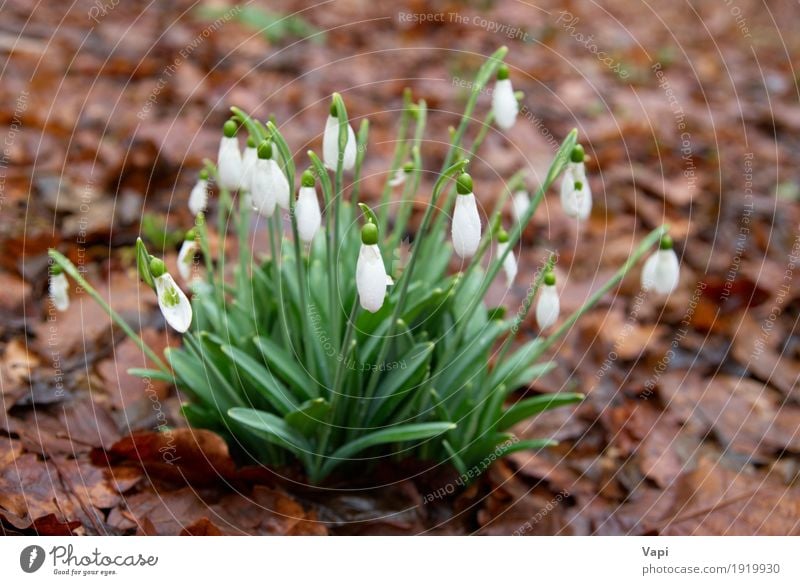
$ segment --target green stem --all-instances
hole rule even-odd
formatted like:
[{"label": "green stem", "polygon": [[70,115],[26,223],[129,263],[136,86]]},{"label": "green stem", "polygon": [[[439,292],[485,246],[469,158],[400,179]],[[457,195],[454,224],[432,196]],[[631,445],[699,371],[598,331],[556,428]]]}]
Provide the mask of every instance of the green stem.
[{"label": "green stem", "polygon": [[108,304],[91,284],[82,277],[78,270],[70,260],[56,250],[50,249],[48,253],[50,257],[56,263],[85,290],[90,296],[109,316],[115,324],[119,326],[126,335],[166,374],[171,374],[170,369],[166,365],[144,341],[138,334],[136,334],[120,315]]}]

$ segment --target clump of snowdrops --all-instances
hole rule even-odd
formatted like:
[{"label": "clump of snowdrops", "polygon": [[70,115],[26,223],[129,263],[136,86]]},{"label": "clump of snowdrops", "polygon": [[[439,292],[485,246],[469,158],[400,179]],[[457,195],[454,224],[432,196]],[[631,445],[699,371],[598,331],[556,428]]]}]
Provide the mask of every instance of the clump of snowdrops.
[{"label": "clump of snowdrops", "polygon": [[[538,190],[530,197],[517,175],[488,217],[481,217],[475,195],[482,191],[469,175],[469,164],[493,122],[503,129],[512,127],[517,116],[519,95],[513,91],[502,47],[480,68],[458,127],[452,129],[449,149],[432,191],[423,195],[427,204],[406,258],[397,253],[406,234],[423,173],[422,150],[427,113],[425,102],[405,93],[396,146],[379,204],[373,210],[360,201],[360,177],[368,139],[368,121],[353,132],[342,97],[335,93],[325,124],[322,157],[309,150],[308,168],[300,172],[275,120],[262,123],[235,107],[224,126],[216,165],[208,160],[187,200],[196,221],[178,252],[179,285],[162,260],[150,254],[140,239],[137,243],[138,270],[143,281],[154,290],[167,324],[182,334],[183,344],[158,356],[96,292],[67,258],[52,249],[51,298],[60,311],[69,307],[67,275],[91,294],[152,361],[155,369],[134,369],[131,373],[176,384],[186,398],[182,411],[191,425],[217,431],[256,460],[275,467],[300,462],[311,483],[320,483],[335,470],[363,474],[375,461],[407,459],[447,462],[464,474],[483,461],[524,449],[540,449],[555,443],[548,438],[517,440],[511,428],[540,412],[581,401],[582,394],[562,392],[509,401],[512,392],[523,389],[555,366],[540,357],[582,314],[613,288],[648,251],[659,246],[643,269],[643,286],[668,295],[677,285],[678,263],[665,227],[648,234],[619,271],[574,314],[561,319],[553,255],[524,272],[535,274],[522,305],[515,311],[485,305],[487,289],[498,276],[510,284],[518,275],[515,254],[521,235],[548,189],[560,178],[563,211],[581,222],[589,216],[592,200],[576,130],[566,136]],[[217,185],[216,230],[222,239],[233,225],[234,252],[211,254],[207,213],[211,183]],[[469,147],[465,142],[479,95],[495,79],[492,106]],[[517,346],[515,336],[533,305],[540,335]],[[252,226],[266,221],[269,249],[252,249]],[[508,201],[515,220],[504,226],[502,212]],[[463,268],[455,274],[448,270],[455,252]],[[344,174],[352,173],[352,188],[344,189]]]}]

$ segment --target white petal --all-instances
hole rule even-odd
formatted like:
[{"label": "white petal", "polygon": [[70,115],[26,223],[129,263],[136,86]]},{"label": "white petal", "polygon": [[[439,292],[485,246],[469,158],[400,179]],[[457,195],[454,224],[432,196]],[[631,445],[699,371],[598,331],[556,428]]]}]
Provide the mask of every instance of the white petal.
[{"label": "white petal", "polygon": [[272,187],[274,189],[275,199],[278,206],[285,210],[289,210],[290,188],[287,179],[277,162],[273,159],[268,160],[269,170]]},{"label": "white petal", "polygon": [[259,214],[265,217],[271,217],[274,212],[276,204],[276,192],[273,185],[272,174],[270,170],[270,164],[275,162],[265,159],[258,159],[253,177],[251,199],[252,206]]},{"label": "white petal", "polygon": [[242,159],[242,181],[241,187],[248,191],[252,191],[252,186],[253,178],[257,161],[258,160],[257,149],[253,147],[246,147]]},{"label": "white petal", "polygon": [[528,210],[530,206],[530,197],[526,190],[520,190],[513,193],[512,204],[512,212],[517,222],[521,222],[525,214]]},{"label": "white petal", "polygon": [[67,310],[69,306],[69,284],[66,275],[63,273],[50,276],[49,289],[49,294],[54,306],[57,310],[62,312]]},{"label": "white petal", "polygon": [[232,191],[238,190],[242,185],[243,176],[242,159],[238,141],[236,137],[227,137],[223,136],[220,143],[218,155],[218,168],[220,187]]},{"label": "white petal", "polygon": [[301,187],[299,191],[297,203],[295,209],[298,231],[301,240],[307,243],[312,241],[321,224],[321,213],[316,191],[314,187]]},{"label": "white petal", "polygon": [[472,257],[477,250],[481,237],[481,224],[474,193],[463,195],[457,195],[453,216],[451,232],[453,247],[458,255],[463,258]]},{"label": "white petal", "polygon": [[[562,206],[566,215],[583,220],[588,219],[592,206],[592,196],[589,184],[585,176],[584,167],[583,163],[569,163],[562,179],[561,190],[561,200]],[[582,182],[582,189],[576,190],[574,185],[576,181]]]},{"label": "white petal", "polygon": [[[323,137],[323,158],[325,166],[331,170],[336,170],[339,156],[338,140],[339,126],[338,118],[333,116],[329,115],[327,119]],[[350,170],[354,167],[356,158],[356,141],[355,134],[351,126],[347,124],[347,140],[342,161],[343,170]]]},{"label": "white petal", "polygon": [[[514,280],[517,273],[517,263],[514,255],[514,251],[510,250],[503,262],[503,266],[509,286]],[[508,247],[508,243],[497,243],[497,250],[498,256],[502,256],[502,255]]]},{"label": "white petal", "polygon": [[182,244],[178,254],[177,263],[179,273],[184,282],[190,282],[192,275],[192,269],[194,262],[194,255],[198,248],[197,242],[193,240],[185,240]]},{"label": "white petal", "polygon": [[678,258],[673,249],[659,250],[649,257],[644,266],[642,273],[642,288],[645,290],[654,290],[657,294],[667,295],[674,291],[678,284],[680,272]]},{"label": "white petal", "polygon": [[199,213],[206,210],[208,199],[207,181],[199,178],[198,180],[192,189],[190,193],[188,204],[191,213],[195,216]]},{"label": "white petal", "polygon": [[536,319],[540,330],[544,330],[550,327],[557,321],[560,310],[560,303],[557,291],[555,285],[550,285],[544,284],[540,292],[536,308]]},{"label": "white petal", "polygon": [[388,182],[389,186],[394,187],[401,185],[405,183],[406,177],[406,172],[402,169],[397,169],[391,179]]},{"label": "white petal", "polygon": [[506,130],[510,129],[514,125],[518,112],[518,105],[510,79],[503,79],[496,82],[492,98],[492,104],[494,116],[499,127]]},{"label": "white petal", "polygon": [[[188,330],[192,320],[192,310],[190,302],[184,293],[177,285],[172,277],[168,272],[154,279],[159,306],[168,324],[179,333],[183,333]],[[168,298],[176,294],[176,301],[173,305]]]},{"label": "white petal", "polygon": [[366,310],[374,313],[378,311],[383,305],[389,278],[386,273],[378,245],[361,245],[357,262],[356,273],[356,283],[361,306]]}]

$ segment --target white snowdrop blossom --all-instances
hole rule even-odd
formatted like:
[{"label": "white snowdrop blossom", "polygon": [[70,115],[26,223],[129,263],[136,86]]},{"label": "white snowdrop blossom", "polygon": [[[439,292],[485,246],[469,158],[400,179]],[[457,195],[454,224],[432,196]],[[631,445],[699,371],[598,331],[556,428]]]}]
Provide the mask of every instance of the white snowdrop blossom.
[{"label": "white snowdrop blossom", "polygon": [[518,190],[513,194],[511,204],[512,202],[512,212],[514,217],[517,222],[521,222],[523,220],[526,213],[530,207],[530,197],[527,191],[523,190]]},{"label": "white snowdrop blossom", "polygon": [[59,311],[63,312],[67,310],[70,303],[68,291],[69,291],[69,284],[66,275],[62,272],[51,274],[49,285],[49,295],[54,307]]},{"label": "white snowdrop blossom", "polygon": [[388,182],[389,186],[394,187],[399,186],[405,183],[406,177],[406,172],[402,169],[397,169],[392,176]]},{"label": "white snowdrop blossom", "polygon": [[453,216],[451,230],[452,241],[455,252],[462,258],[467,258],[473,256],[477,250],[481,237],[481,224],[476,201],[472,189],[472,180],[468,174],[462,173],[457,182],[457,194]]},{"label": "white snowdrop blossom", "polygon": [[258,213],[265,217],[272,217],[276,204],[287,210],[289,206],[289,183],[276,161],[272,159],[272,145],[265,140],[258,148],[258,156],[252,182],[251,204]]},{"label": "white snowdrop blossom", "polygon": [[564,211],[568,216],[583,220],[588,219],[592,206],[592,197],[591,190],[585,175],[584,158],[584,150],[579,144],[573,151],[571,159],[564,172],[561,185],[561,201]]},{"label": "white snowdrop blossom", "polygon": [[193,216],[205,211],[208,203],[208,184],[206,171],[201,171],[199,178],[192,189],[189,196],[188,205],[189,209]]},{"label": "white snowdrop blossom", "polygon": [[665,235],[661,242],[660,249],[650,256],[645,263],[642,272],[642,289],[647,290],[654,290],[657,294],[667,295],[675,290],[679,281],[679,262],[676,254],[672,248],[672,239]]},{"label": "white snowdrop blossom", "polygon": [[[339,121],[337,117],[333,115],[329,115],[327,119],[323,137],[323,157],[325,166],[329,169],[335,171],[337,167],[339,156]],[[357,147],[355,134],[349,122],[347,125],[347,140],[342,158],[342,166],[344,170],[349,171],[354,167],[356,159]]]},{"label": "white snowdrop blossom", "polygon": [[539,293],[536,309],[536,318],[538,326],[540,330],[545,330],[552,326],[558,319],[560,311],[560,302],[555,283],[555,276],[551,273],[545,274],[545,281]]},{"label": "white snowdrop blossom", "polygon": [[[503,261],[503,268],[506,275],[508,285],[512,284],[517,274],[518,269],[516,259],[513,250],[509,250]],[[508,240],[508,234],[504,231],[500,231],[498,238],[497,251],[498,257],[502,256],[509,247]]]},{"label": "white snowdrop blossom", "polygon": [[513,127],[519,111],[518,103],[509,77],[507,65],[501,65],[498,71],[497,78],[492,97],[492,108],[496,122],[500,128],[507,130]]},{"label": "white snowdrop blossom", "polygon": [[163,261],[155,260],[151,263],[158,303],[162,313],[168,323],[172,328],[180,333],[186,332],[191,325],[192,317],[192,309],[190,301],[185,294],[178,286],[171,275],[164,270]]},{"label": "white snowdrop blossom", "polygon": [[302,241],[307,243],[311,242],[321,225],[321,212],[319,203],[314,185],[314,179],[313,174],[309,171],[305,171],[302,177],[301,186],[299,190],[295,211],[297,222],[298,233]]},{"label": "white snowdrop blossom", "polygon": [[193,234],[189,233],[182,244],[178,254],[177,261],[178,272],[184,282],[189,283],[192,279],[192,270],[195,254],[198,250],[199,246]]},{"label": "white snowdrop blossom", "polygon": [[242,157],[236,133],[237,127],[235,121],[229,120],[224,124],[223,133],[220,143],[217,162],[220,187],[230,191],[234,191],[247,186],[243,184],[243,166]]},{"label": "white snowdrop blossom", "polygon": [[375,224],[369,223],[362,228],[362,244],[360,248],[356,269],[356,284],[361,306],[366,310],[373,313],[378,311],[383,305],[386,293],[387,286],[394,283],[387,274],[377,242],[378,234]]}]

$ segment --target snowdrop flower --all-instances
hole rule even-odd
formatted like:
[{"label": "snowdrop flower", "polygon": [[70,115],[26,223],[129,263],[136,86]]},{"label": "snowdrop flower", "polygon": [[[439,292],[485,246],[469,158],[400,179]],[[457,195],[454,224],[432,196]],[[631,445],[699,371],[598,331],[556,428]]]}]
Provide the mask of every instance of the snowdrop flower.
[{"label": "snowdrop flower", "polygon": [[642,288],[647,291],[653,289],[657,294],[667,295],[674,291],[679,281],[679,262],[676,254],[673,249],[673,241],[669,235],[664,235],[661,240],[659,250],[649,257],[645,263],[642,274]]},{"label": "snowdrop flower", "polygon": [[457,180],[457,194],[451,229],[452,242],[456,253],[462,258],[467,258],[473,256],[477,250],[481,237],[481,224],[476,202],[473,192],[473,183],[469,174],[463,172]]},{"label": "snowdrop flower", "polygon": [[223,127],[223,136],[220,143],[218,154],[218,164],[219,183],[221,188],[233,191],[241,189],[243,180],[243,167],[242,158],[236,133],[238,129],[237,124],[234,120],[227,120]]},{"label": "snowdrop flower", "polygon": [[556,282],[555,275],[551,270],[545,274],[542,289],[540,292],[536,308],[536,319],[540,330],[544,330],[550,327],[557,321],[560,310],[560,303],[555,284]]},{"label": "snowdrop flower", "polygon": [[584,220],[589,217],[592,206],[592,195],[585,174],[584,160],[585,156],[583,147],[578,145],[572,150],[571,159],[565,170],[561,186],[561,201],[563,209],[568,216]]},{"label": "snowdrop flower", "polygon": [[159,306],[163,315],[170,326],[181,334],[187,331],[192,322],[192,310],[190,302],[182,290],[178,287],[173,278],[166,270],[164,262],[154,257],[150,263],[150,270],[153,277]]},{"label": "snowdrop flower", "polygon": [[258,159],[257,150],[255,141],[252,137],[248,137],[246,147],[242,156],[242,181],[241,188],[247,191],[252,191],[252,182],[256,164]]},{"label": "snowdrop flower", "polygon": [[199,247],[194,230],[189,230],[186,234],[183,242],[179,251],[177,261],[178,271],[183,281],[189,283],[192,278],[192,269],[194,262],[195,253],[198,251]]},{"label": "snowdrop flower", "polygon": [[[515,278],[517,273],[517,262],[513,250],[510,250],[503,261],[503,266],[506,276],[508,284],[511,285]],[[501,228],[498,233],[497,240],[497,251],[498,257],[502,256],[508,248],[509,237],[507,232]]]},{"label": "snowdrop flower", "polygon": [[508,67],[503,63],[498,69],[497,78],[492,98],[492,108],[496,122],[501,129],[508,130],[513,126],[518,113],[518,103],[510,80]]},{"label": "snowdrop flower", "polygon": [[310,169],[303,173],[297,201],[295,208],[299,237],[303,242],[310,243],[319,229],[321,224],[321,212],[315,188],[315,180],[313,174]]},{"label": "snowdrop flower", "polygon": [[377,312],[383,305],[387,286],[393,283],[392,279],[387,275],[378,244],[378,233],[377,226],[372,223],[366,223],[361,230],[362,244],[359,253],[356,269],[356,283],[361,306],[366,310],[373,313]]},{"label": "snowdrop flower", "polygon": [[272,146],[270,142],[265,140],[259,145],[257,150],[258,158],[253,176],[251,199],[253,207],[259,214],[265,217],[272,217],[277,203],[284,209],[288,209],[289,199],[289,188],[288,181],[277,163],[272,157]]},{"label": "snowdrop flower", "polygon": [[515,192],[512,197],[512,212],[516,221],[520,223],[523,219],[530,206],[530,197],[527,191],[522,189]]},{"label": "snowdrop flower", "polygon": [[51,268],[50,274],[49,291],[50,298],[56,310],[63,312],[68,309],[70,302],[68,293],[69,289],[69,284],[67,278],[62,269],[59,265],[54,264]]},{"label": "snowdrop flower", "polygon": [[208,172],[204,169],[200,171],[198,179],[191,191],[189,196],[188,207],[193,216],[206,210],[208,202]]},{"label": "snowdrop flower", "polygon": [[[326,124],[323,137],[323,157],[325,166],[331,170],[336,171],[339,158],[339,127],[338,112],[336,106],[336,102],[334,98]],[[350,170],[354,167],[356,159],[356,137],[351,125],[347,123],[347,140],[342,158],[342,166],[344,170]]]}]

